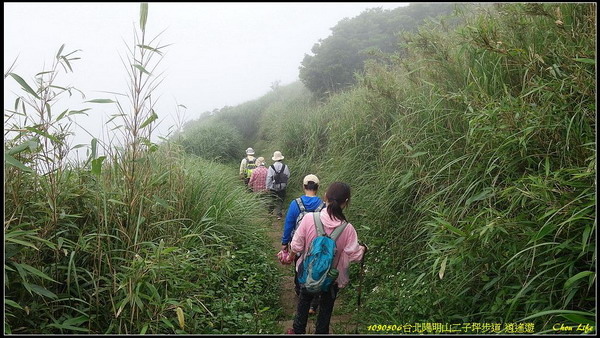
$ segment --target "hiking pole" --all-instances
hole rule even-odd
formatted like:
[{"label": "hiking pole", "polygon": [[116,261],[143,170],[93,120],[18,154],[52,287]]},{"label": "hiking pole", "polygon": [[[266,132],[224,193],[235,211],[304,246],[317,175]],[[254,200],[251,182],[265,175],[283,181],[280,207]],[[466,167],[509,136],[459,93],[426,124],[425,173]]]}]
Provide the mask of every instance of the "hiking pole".
[{"label": "hiking pole", "polygon": [[[365,244],[365,250],[363,254],[363,256],[360,262],[359,279],[358,293],[357,304],[357,313],[359,319],[360,317],[361,302],[362,290],[362,286],[365,272],[364,271],[364,263],[367,250],[367,246]],[[355,330],[355,334],[358,334],[358,319],[356,322]]]}]

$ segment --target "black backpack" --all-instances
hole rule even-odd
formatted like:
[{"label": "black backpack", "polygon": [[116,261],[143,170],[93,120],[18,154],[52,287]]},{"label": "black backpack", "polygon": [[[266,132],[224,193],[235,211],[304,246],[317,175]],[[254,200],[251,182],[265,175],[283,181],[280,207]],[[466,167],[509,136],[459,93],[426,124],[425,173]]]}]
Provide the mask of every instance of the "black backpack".
[{"label": "black backpack", "polygon": [[282,184],[287,184],[288,180],[288,177],[284,172],[286,166],[284,163],[280,171],[279,172],[275,169],[274,165],[271,165],[275,173],[273,177],[274,183],[275,184],[281,185]]},{"label": "black backpack", "polygon": [[255,158],[251,160],[247,158],[246,159],[247,163],[246,170],[246,177],[249,178],[251,177],[253,171],[256,167],[256,162],[255,164],[256,159],[257,158]]}]

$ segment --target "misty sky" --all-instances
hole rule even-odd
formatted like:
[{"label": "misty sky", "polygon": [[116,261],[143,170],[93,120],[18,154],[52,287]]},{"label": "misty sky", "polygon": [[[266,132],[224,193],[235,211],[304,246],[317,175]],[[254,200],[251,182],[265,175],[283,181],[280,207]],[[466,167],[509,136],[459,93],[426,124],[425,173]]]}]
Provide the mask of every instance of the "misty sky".
[{"label": "misty sky", "polygon": [[[325,3],[150,3],[147,27],[147,37],[152,38],[163,32],[158,39],[161,45],[170,44],[156,73],[163,72],[164,79],[152,97],[160,96],[155,109],[161,122],[156,135],[166,135],[168,128],[175,125],[175,107],[179,104],[186,105],[185,120],[194,120],[204,111],[235,105],[258,98],[271,90],[271,85],[278,80],[283,86],[298,80],[298,68],[304,56],[319,39],[324,39],[330,35],[330,29],[345,17],[352,18],[368,8],[380,7],[391,10],[408,3],[343,2]],[[76,121],[96,137],[103,138],[102,125],[117,111],[114,105],[85,103],[83,101],[99,98],[116,99],[115,95],[100,92],[105,91],[125,93],[128,79],[121,57],[127,59],[127,45],[132,46],[135,27],[139,27],[139,3],[8,3],[4,2],[4,72],[18,56],[14,71],[32,85],[35,74],[48,69],[61,45],[65,44],[65,51],[81,50],[77,55],[82,58],[72,63],[74,73],[65,74],[62,70],[55,84],[61,86],[72,85],[86,94],[85,100],[75,93],[70,99],[67,94],[52,108],[55,113],[66,109],[80,109],[90,107],[89,116],[77,116]],[[13,109],[16,93],[21,93],[19,85],[11,77],[4,79],[4,109]],[[72,145],[90,142],[91,137],[77,128],[71,141]],[[127,99],[119,98],[124,104]]]}]

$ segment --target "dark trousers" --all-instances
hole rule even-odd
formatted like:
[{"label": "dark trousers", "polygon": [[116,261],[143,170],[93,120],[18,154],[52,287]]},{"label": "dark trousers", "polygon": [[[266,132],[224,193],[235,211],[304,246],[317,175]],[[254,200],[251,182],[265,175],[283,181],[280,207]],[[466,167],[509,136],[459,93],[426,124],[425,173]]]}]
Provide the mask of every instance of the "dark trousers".
[{"label": "dark trousers", "polygon": [[282,217],[283,213],[283,204],[285,197],[286,193],[286,189],[278,191],[274,190],[270,190],[273,199],[271,209],[276,216],[281,217]]},{"label": "dark trousers", "polygon": [[315,334],[328,334],[329,332],[330,321],[333,310],[335,300],[339,291],[339,289],[336,282],[334,282],[327,292],[322,292],[319,294],[314,294],[308,293],[305,289],[301,289],[298,303],[295,318],[294,316],[293,329],[295,334],[305,334],[309,313],[308,315],[309,309],[314,298],[320,295],[319,310],[317,316]]}]

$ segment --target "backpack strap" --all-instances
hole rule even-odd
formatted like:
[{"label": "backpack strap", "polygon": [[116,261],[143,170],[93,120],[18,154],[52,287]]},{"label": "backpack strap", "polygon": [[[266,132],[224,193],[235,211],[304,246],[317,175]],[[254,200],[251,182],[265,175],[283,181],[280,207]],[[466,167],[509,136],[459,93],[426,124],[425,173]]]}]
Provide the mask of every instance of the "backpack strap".
[{"label": "backpack strap", "polygon": [[320,219],[320,213],[314,212],[313,213],[312,212],[314,221],[317,233],[317,236],[321,236],[326,235],[325,230],[324,232],[324,227]]},{"label": "backpack strap", "polygon": [[[320,219],[320,213],[316,212],[312,212],[315,223],[315,225],[317,232],[318,236],[323,236],[323,235],[327,236],[322,223]],[[333,232],[327,237],[329,237],[335,241],[344,230],[348,223],[344,220],[341,225],[335,228]]]},{"label": "backpack strap", "polygon": [[300,197],[296,199],[296,201],[299,207],[300,211],[300,213],[304,213],[306,210],[306,209]]},{"label": "backpack strap", "polygon": [[318,212],[320,212],[323,208],[327,207],[326,206],[325,202],[324,202],[313,211]]},{"label": "backpack strap", "polygon": [[335,241],[344,230],[348,223],[345,221],[343,221],[343,223],[341,225],[334,229],[335,230],[331,233],[330,237]]}]

